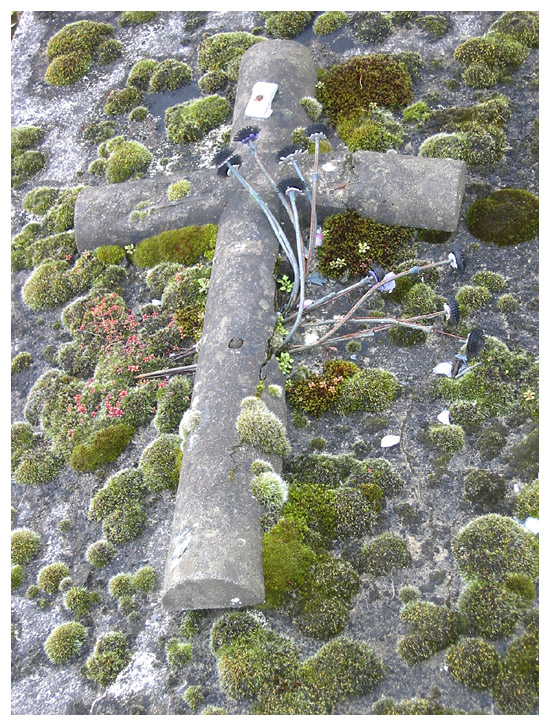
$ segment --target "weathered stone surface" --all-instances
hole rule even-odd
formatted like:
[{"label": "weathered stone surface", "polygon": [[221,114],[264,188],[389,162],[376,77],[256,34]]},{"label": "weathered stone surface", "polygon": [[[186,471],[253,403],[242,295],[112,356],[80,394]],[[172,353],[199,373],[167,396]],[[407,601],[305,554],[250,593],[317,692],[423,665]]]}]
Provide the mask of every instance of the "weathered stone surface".
[{"label": "weathered stone surface", "polygon": [[[163,604],[169,610],[238,607],[260,603],[264,600],[262,553],[261,507],[251,494],[251,462],[258,457],[270,460],[275,470],[281,471],[281,459],[240,444],[236,425],[242,399],[254,394],[263,374],[266,385],[285,382],[274,359],[265,368],[268,340],[275,324],[273,271],[278,251],[278,242],[261,210],[248,194],[232,179],[228,179],[227,205],[220,219],[191,408],[200,412],[200,423],[186,441],[165,574]],[[315,71],[310,51],[293,41],[266,41],[249,49],[242,58],[233,123],[233,133],[248,124],[261,127],[258,148],[267,165],[276,170],[275,152],[287,143],[293,127],[307,123],[300,105],[300,98],[314,91]],[[270,120],[246,119],[243,114],[253,84],[259,79],[280,84]],[[265,403],[284,421],[286,417],[284,398],[277,399],[264,393]],[[253,162],[247,149],[242,149],[243,166],[252,169]],[[273,196],[262,191],[266,201],[273,210]],[[236,338],[244,342],[237,348],[234,343]]]},{"label": "weathered stone surface", "polygon": [[[75,206],[75,236],[79,252],[105,245],[135,245],[147,237],[158,234],[162,231],[176,229],[185,226],[215,223],[223,211],[225,200],[225,190],[218,182],[215,171],[207,169],[177,175],[125,182],[97,187],[87,187],[80,193]],[[178,181],[187,178],[191,183],[190,193],[181,200],[170,202],[168,198],[168,189],[171,183]],[[137,214],[146,212],[147,216],[142,219],[136,218]]]},{"label": "weathered stone surface", "polygon": [[[321,154],[317,208],[319,221],[345,207],[352,207],[365,216],[385,224],[448,231],[456,231],[465,187],[466,165],[461,161],[375,152],[360,151],[353,154]],[[232,188],[240,188],[236,183],[220,184],[213,170],[194,171],[187,175],[192,185],[190,195],[177,202],[168,202],[167,190],[172,182],[181,179],[183,175],[126,182],[119,184],[84,189],[78,197],[75,212],[75,233],[79,252],[107,244],[137,244],[143,239],[169,229],[217,222]],[[288,117],[287,108],[278,109],[275,104],[273,116],[279,115],[276,138],[269,126],[263,127],[258,145],[261,150],[262,160],[275,178],[295,173],[290,166],[279,170],[275,155],[282,146],[290,141],[292,131],[298,124]],[[237,149],[243,158],[242,172],[246,179],[258,189],[266,188],[266,182],[246,149]],[[244,108],[240,108],[233,126],[234,131],[249,124],[262,125],[259,121],[244,117]],[[306,177],[310,179],[313,166],[312,157],[302,157],[298,163]],[[143,220],[133,220],[132,213],[136,210],[151,211]],[[263,48],[264,42],[250,49]],[[307,118],[301,120],[302,125],[308,123]]]},{"label": "weathered stone surface", "polygon": [[446,231],[456,231],[465,188],[466,164],[462,161],[404,156],[394,153],[359,151],[353,155],[353,172],[350,181],[347,205],[356,209],[365,216],[386,224]]}]

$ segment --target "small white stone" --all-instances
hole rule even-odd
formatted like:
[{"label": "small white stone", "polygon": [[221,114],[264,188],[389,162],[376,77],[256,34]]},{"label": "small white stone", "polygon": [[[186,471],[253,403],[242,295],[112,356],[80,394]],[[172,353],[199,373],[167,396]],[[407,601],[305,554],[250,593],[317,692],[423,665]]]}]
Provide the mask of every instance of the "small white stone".
[{"label": "small white stone", "polygon": [[156,306],[160,306],[162,305],[162,301],[157,299],[153,299],[151,302],[152,305]]},{"label": "small white stone", "polygon": [[232,598],[231,600],[231,604],[234,605],[240,605],[241,603],[240,599],[238,598]]},{"label": "small white stone", "polygon": [[312,345],[317,342],[318,338],[319,340],[319,335],[316,331],[312,330],[308,330],[305,334],[304,337],[304,341],[305,345]]},{"label": "small white stone", "polygon": [[437,420],[443,424],[448,425],[450,425],[450,414],[449,410],[445,409],[437,416]]},{"label": "small white stone", "polygon": [[523,526],[529,531],[538,534],[540,530],[539,519],[531,517],[528,517],[525,521]]},{"label": "small white stone", "polygon": [[381,443],[381,447],[386,448],[392,447],[396,445],[400,442],[400,436],[392,435],[387,435],[382,438]]},{"label": "small white stone", "polygon": [[516,483],[513,488],[514,489],[514,493],[517,494],[520,492],[520,486]]},{"label": "small white stone", "polygon": [[379,292],[392,292],[396,284],[392,279],[396,276],[393,271],[389,271],[383,278],[382,282],[387,280],[386,284],[381,285],[377,288]]},{"label": "small white stone", "polygon": [[445,362],[439,363],[433,368],[433,373],[440,375],[444,375],[451,378],[452,368],[452,364],[449,360]]}]

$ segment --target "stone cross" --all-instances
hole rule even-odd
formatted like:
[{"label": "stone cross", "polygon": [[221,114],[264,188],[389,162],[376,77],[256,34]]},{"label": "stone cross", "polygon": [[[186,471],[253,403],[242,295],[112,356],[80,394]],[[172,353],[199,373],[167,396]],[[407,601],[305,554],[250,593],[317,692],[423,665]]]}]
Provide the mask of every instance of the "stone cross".
[{"label": "stone cross", "polygon": [[[261,380],[266,384],[261,398],[281,421],[287,419],[284,399],[267,394],[269,383],[285,384],[274,358],[266,365],[268,342],[276,322],[274,267],[279,250],[277,240],[260,208],[233,177],[222,180],[207,168],[184,175],[191,183],[191,194],[179,202],[168,202],[167,188],[175,178],[156,178],[82,190],[77,200],[75,215],[76,242],[80,252],[108,244],[129,245],[168,229],[218,222],[217,239],[190,411],[195,425],[185,442],[163,590],[163,606],[172,611],[249,606],[265,601],[262,559],[261,506],[251,493],[252,460],[259,458],[269,461],[275,471],[281,471],[282,458],[240,442],[236,424],[244,397],[254,395]],[[321,154],[317,207],[319,220],[348,206],[385,224],[452,231],[456,230],[465,183],[464,162],[368,152]],[[257,150],[274,179],[282,176],[275,155],[290,142],[293,129],[311,124],[299,102],[306,96],[314,96],[317,74],[310,50],[295,41],[267,40],[248,48],[241,60],[231,134],[250,124],[260,127]],[[247,118],[244,112],[256,81],[276,82],[278,89],[269,119]],[[274,211],[280,213],[279,203],[245,147],[240,171]],[[153,212],[140,221],[131,213],[143,202]],[[311,160],[301,156],[299,165],[308,179],[312,167]]]}]

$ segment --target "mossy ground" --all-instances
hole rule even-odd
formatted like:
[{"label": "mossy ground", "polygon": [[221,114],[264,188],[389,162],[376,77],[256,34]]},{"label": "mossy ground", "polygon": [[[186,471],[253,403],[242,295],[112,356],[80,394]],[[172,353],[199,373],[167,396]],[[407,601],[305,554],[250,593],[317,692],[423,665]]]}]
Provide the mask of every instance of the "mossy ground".
[{"label": "mossy ground", "polygon": [[[305,457],[292,481],[288,509],[275,532],[290,512],[294,528],[276,546],[288,554],[288,572],[297,598],[291,597],[283,571],[271,569],[278,605],[265,613],[274,636],[264,637],[272,663],[243,645],[231,663],[252,663],[252,690],[267,673],[279,689],[259,690],[253,703],[230,699],[219,679],[217,661],[209,651],[210,628],[220,612],[203,613],[194,628],[182,630],[185,617],[163,613],[155,586],[147,595],[132,593],[115,608],[106,583],[120,572],[133,576],[146,561],[162,574],[174,496],[169,487],[155,492],[138,484],[119,524],[87,518],[89,503],[117,471],[136,468],[143,450],[162,435],[152,421],[160,405],[158,383],[137,387],[122,362],[148,370],[150,354],[164,358],[186,343],[172,321],[186,284],[171,285],[178,266],[138,271],[126,258],[81,261],[69,278],[75,284],[65,304],[37,311],[21,307],[20,290],[34,267],[53,258],[73,268],[77,257],[71,228],[47,231],[43,219],[22,207],[26,193],[43,186],[67,189],[106,181],[85,171],[97,156],[97,145],[120,134],[145,146],[154,156],[145,174],[160,174],[165,167],[182,177],[199,162],[204,146],[168,142],[160,115],[151,112],[142,123],[103,113],[107,93],[126,79],[139,58],[185,57],[195,70],[196,52],[204,33],[239,31],[261,40],[265,20],[253,13],[245,24],[232,13],[220,27],[212,13],[160,13],[149,23],[123,26],[119,12],[91,13],[90,17],[114,26],[114,38],[124,40],[123,56],[105,67],[93,60],[83,114],[66,136],[82,159],[64,169],[51,125],[41,115],[31,121],[45,130],[35,149],[49,166],[35,177],[20,177],[14,195],[14,234],[30,223],[14,251],[13,296],[14,351],[29,351],[33,363],[13,376],[13,420],[22,422],[30,388],[52,367],[52,345],[64,373],[29,397],[32,438],[19,431],[16,457],[30,459],[36,448],[53,441],[63,458],[96,430],[91,414],[99,404],[108,423],[129,419],[137,431],[117,460],[82,475],[65,466],[62,475],[37,487],[13,484],[14,529],[27,528],[40,535],[40,548],[24,555],[23,581],[14,592],[13,712],[88,713],[95,700],[94,712],[137,714],[249,713],[431,713],[436,714],[496,710],[499,714],[536,712],[536,635],[531,585],[516,572],[486,593],[475,591],[461,601],[475,624],[484,595],[500,606],[500,619],[481,618],[484,634],[460,634],[453,644],[410,668],[397,651],[398,640],[407,636],[398,595],[406,585],[419,591],[417,600],[448,609],[433,622],[452,626],[439,645],[454,638],[454,614],[464,589],[450,545],[460,528],[497,506],[464,499],[464,472],[475,467],[504,477],[510,497],[516,484],[523,487],[517,515],[536,512],[528,488],[537,475],[533,468],[538,394],[533,356],[536,352],[536,239],[503,248],[471,237],[464,222],[467,208],[500,187],[537,192],[536,161],[532,157],[538,51],[530,50],[519,71],[510,70],[505,81],[479,94],[463,80],[452,53],[465,38],[484,36],[501,13],[444,13],[451,26],[440,38],[432,38],[423,12],[411,18],[391,13],[392,32],[381,42],[358,40],[357,29],[364,16],[326,36],[316,35],[311,24],[297,40],[310,44],[324,68],[340,63],[346,42],[356,55],[398,53],[412,77],[412,102],[425,102],[405,131],[400,151],[416,154],[423,140],[441,131],[462,133],[473,112],[456,113],[491,100],[492,92],[509,97],[511,110],[500,128],[506,136],[504,155],[468,170],[466,195],[456,239],[467,252],[468,266],[460,278],[445,268],[438,279],[423,279],[438,299],[467,285],[488,287],[491,297],[462,323],[460,335],[477,325],[507,345],[507,351],[489,344],[481,369],[458,381],[436,380],[431,371],[436,362],[450,360],[461,344],[448,336],[429,335],[424,343],[407,348],[393,346],[384,331],[362,341],[359,351],[337,342],[337,351],[315,351],[294,361],[320,373],[327,357],[393,373],[401,385],[388,406],[344,416],[328,408],[318,419],[308,410],[305,429],[295,429],[290,415],[287,434],[297,457],[311,453],[310,440],[324,441],[324,453],[350,453],[363,466]],[[100,592],[103,602],[89,607],[84,626],[90,629],[80,651],[62,667],[71,686],[59,692],[60,666],[48,662],[42,646],[55,626],[77,617],[63,602],[85,567],[89,593]],[[482,692],[463,685],[443,669],[449,650],[474,637],[496,646],[503,664],[498,678]],[[406,540],[413,564],[376,577],[361,572],[362,545],[389,531]],[[451,421],[464,429],[464,448],[439,464],[421,434],[446,406],[451,410]],[[65,560],[75,581],[66,592],[26,598],[41,568]],[[410,287],[371,301],[368,313],[400,314]],[[103,538],[116,541],[114,557],[98,569],[85,560],[86,549]],[[449,241],[434,245],[416,237],[408,259],[445,259]],[[239,60],[229,64],[204,92],[230,98]],[[531,49],[533,27],[507,18],[507,32]],[[37,20],[49,37],[79,16],[75,13]],[[166,644],[173,639],[184,645],[177,679],[167,659]],[[89,679],[80,673],[100,637],[114,630],[125,636],[110,638],[89,666]],[[149,669],[154,686],[142,689],[139,668],[151,652],[161,667]],[[29,688],[37,664],[55,702]],[[120,678],[120,696],[104,698],[107,686],[131,658],[137,659]],[[46,89],[64,100],[81,88],[78,84]],[[379,441],[388,433],[402,435],[399,446],[383,450]],[[493,124],[492,110],[506,111],[497,100],[475,123]],[[479,272],[499,273],[507,282],[506,290],[489,289],[496,280]],[[161,30],[164,56],[146,43]],[[187,697],[186,689],[200,684],[205,702]],[[504,291],[518,301],[516,310],[497,302]],[[103,390],[92,392],[82,384],[94,374]],[[36,194],[33,206],[41,215],[48,198]],[[134,39],[146,41],[136,54],[127,51]],[[88,286],[104,274],[102,286],[88,295]],[[391,270],[406,262],[401,252],[390,262]],[[490,639],[501,628],[510,633],[505,641]],[[201,143],[208,147],[219,134],[215,128]],[[62,518],[73,522],[65,534],[57,527]],[[90,326],[99,305],[101,327]],[[465,80],[484,79],[478,67]],[[337,315],[346,311],[347,302],[331,309]],[[67,442],[67,428],[74,428],[76,440]],[[128,315],[141,308],[137,326]],[[336,587],[342,595],[317,596]],[[379,661],[391,675],[380,679]],[[116,289],[109,265],[117,265]],[[337,289],[339,283],[328,282],[322,291]],[[80,590],[69,602],[83,604]],[[119,75],[115,83],[107,81],[114,68]],[[279,560],[273,534],[272,559]],[[103,356],[106,339],[111,356]]]}]

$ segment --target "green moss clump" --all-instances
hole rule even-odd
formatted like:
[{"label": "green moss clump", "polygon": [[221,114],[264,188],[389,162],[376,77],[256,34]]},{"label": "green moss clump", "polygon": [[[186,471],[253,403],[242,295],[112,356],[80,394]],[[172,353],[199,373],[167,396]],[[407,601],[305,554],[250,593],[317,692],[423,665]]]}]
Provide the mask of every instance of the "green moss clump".
[{"label": "green moss clump", "polygon": [[106,159],[96,159],[88,166],[88,172],[95,176],[104,176],[106,169]]},{"label": "green moss clump", "polygon": [[171,668],[175,669],[183,667],[189,663],[192,657],[193,646],[189,643],[185,643],[176,639],[170,639],[166,644],[165,648],[167,661]]},{"label": "green moss clump", "polygon": [[447,654],[447,662],[451,675],[462,684],[474,690],[483,690],[491,688],[500,670],[500,656],[494,647],[481,638],[466,638],[451,646]]},{"label": "green moss clump", "polygon": [[26,593],[26,597],[32,600],[33,599],[37,598],[40,594],[41,593],[40,588],[36,585],[30,585],[27,589]]},{"label": "green moss clump", "polygon": [[433,40],[441,37],[446,33],[447,33],[450,27],[450,22],[443,14],[427,14],[416,19],[416,24],[427,32]]},{"label": "green moss clump", "polygon": [[138,106],[133,108],[129,115],[129,120],[135,122],[140,122],[144,121],[147,117],[149,113],[148,109],[144,106]]},{"label": "green moss clump", "polygon": [[[130,178],[138,178],[143,175],[148,168],[153,158],[151,153],[141,143],[134,141],[126,141],[122,140],[121,143],[115,144],[107,147],[110,153],[106,162],[105,171],[108,183],[117,183],[125,181]],[[106,143],[110,144],[115,140],[112,139]],[[124,137],[114,137],[119,139]]]},{"label": "green moss clump", "polygon": [[288,380],[286,392],[291,405],[318,418],[324,412],[334,407],[338,400],[345,380],[356,374],[359,370],[358,366],[351,362],[339,360],[331,360],[325,362],[321,376],[308,371],[307,377],[294,377]]},{"label": "green moss clump", "polygon": [[454,133],[439,133],[429,137],[422,144],[418,152],[419,156],[424,156],[434,158],[450,158],[464,161],[471,166],[492,164],[501,159],[504,151],[505,136],[501,129],[491,127],[484,129],[476,126],[464,131],[458,131]]},{"label": "green moss clump", "polygon": [[132,576],[131,582],[134,589],[145,593],[150,592],[154,588],[156,581],[156,573],[153,567],[145,566],[135,572]]},{"label": "green moss clump", "polygon": [[22,584],[24,577],[24,568],[20,565],[15,565],[11,567],[11,589],[13,590],[17,588]]},{"label": "green moss clump", "polygon": [[112,91],[107,98],[104,108],[105,113],[109,115],[117,115],[128,112],[142,103],[144,97],[143,92],[134,86],[130,85],[122,89]]},{"label": "green moss clump", "polygon": [[54,594],[58,591],[59,584],[63,578],[69,576],[69,569],[67,565],[58,561],[41,569],[38,575],[37,584],[43,591],[49,594]]},{"label": "green moss clump", "polygon": [[146,283],[150,291],[152,297],[160,298],[164,290],[175,277],[177,273],[183,273],[184,267],[182,264],[174,262],[162,262],[154,266],[148,273],[146,279]]},{"label": "green moss clump", "polygon": [[426,434],[427,439],[429,443],[436,447],[441,454],[454,454],[463,449],[465,444],[465,438],[463,429],[458,425],[452,425],[436,424],[430,426]]},{"label": "green moss clump", "polygon": [[124,47],[122,43],[112,38],[108,38],[102,42],[98,49],[97,57],[99,61],[102,65],[106,65],[121,57],[123,53]]},{"label": "green moss clump", "polygon": [[153,59],[145,58],[136,62],[131,69],[126,84],[128,86],[132,86],[144,93],[148,91],[151,78],[156,70],[159,66],[159,62]]},{"label": "green moss clump", "polygon": [[422,100],[406,107],[403,111],[403,123],[410,124],[414,124],[418,125],[431,118],[432,112],[426,103],[426,102]]},{"label": "green moss clump", "polygon": [[405,662],[411,666],[428,659],[438,652],[443,650],[456,641],[464,628],[463,620],[459,613],[445,606],[437,605],[431,602],[412,601],[404,605],[399,617],[410,626],[410,632],[398,642],[398,651]]},{"label": "green moss clump", "polygon": [[13,237],[11,243],[11,271],[13,272],[33,266],[31,260],[31,251],[34,243],[41,231],[41,224],[32,222],[25,225],[21,232]]},{"label": "green moss clump", "polygon": [[517,517],[522,520],[528,518],[528,517],[539,518],[539,481],[536,479],[523,487],[517,495],[514,502],[514,509]]},{"label": "green moss clump", "polygon": [[480,271],[474,275],[472,281],[475,286],[482,286],[486,288],[491,292],[502,292],[505,288],[507,284],[506,279],[500,274],[489,271]]},{"label": "green moss clump", "polygon": [[17,422],[11,425],[11,468],[12,472],[17,468],[24,453],[30,450],[35,442],[35,435],[32,426],[26,422]]},{"label": "green moss clump", "polygon": [[21,372],[27,369],[31,365],[32,361],[32,357],[30,353],[26,352],[21,352],[12,359],[11,364],[11,375],[16,374]]},{"label": "green moss clump", "polygon": [[495,514],[489,514],[477,518],[461,529],[453,538],[452,549],[458,571],[464,579],[484,578],[501,581],[510,573],[523,573],[534,579],[538,574],[538,545],[537,538],[518,524],[513,519]]},{"label": "green moss clump", "polygon": [[526,629],[524,633],[510,643],[504,656],[501,668],[492,689],[492,693],[496,706],[501,713],[511,715],[522,714],[526,715],[532,714],[538,703],[539,679],[539,649],[538,644],[539,634],[537,625],[531,624]]},{"label": "green moss clump", "polygon": [[204,695],[201,686],[189,686],[185,691],[183,695],[183,699],[191,709],[195,711],[200,708],[204,701]]},{"label": "green moss clump", "polygon": [[505,188],[494,191],[485,199],[477,199],[470,207],[466,215],[466,222],[469,232],[482,241],[502,246],[515,245],[532,239],[538,234],[539,207],[538,198],[530,192],[520,189]]},{"label": "green moss clump", "polygon": [[37,173],[45,166],[46,160],[43,154],[31,148],[35,146],[42,138],[43,132],[41,128],[30,126],[15,127],[11,131],[11,186],[16,189],[26,180]]},{"label": "green moss clump", "polygon": [[293,622],[300,631],[309,637],[326,640],[342,632],[348,623],[351,601],[359,589],[360,583],[359,575],[349,562],[329,556],[321,555],[308,572],[303,584],[296,591],[297,598],[293,604]]},{"label": "green moss clump", "polygon": [[83,135],[84,139],[98,145],[114,136],[116,129],[115,123],[112,121],[105,121],[89,124],[84,130]]},{"label": "green moss clump", "polygon": [[45,642],[44,647],[46,654],[51,662],[58,664],[68,661],[79,653],[87,634],[87,629],[82,625],[74,620],[56,627],[49,636]]},{"label": "green moss clump", "polygon": [[54,454],[43,447],[27,451],[22,454],[18,465],[13,474],[14,481],[20,485],[36,487],[51,481],[57,476],[63,467],[63,461],[61,457]]},{"label": "green moss clump", "polygon": [[516,444],[508,456],[508,460],[515,474],[523,481],[528,481],[538,476],[539,470],[539,432],[538,427],[534,429],[517,444]]},{"label": "green moss clump", "polygon": [[463,80],[468,86],[485,88],[493,86],[520,67],[529,54],[529,48],[523,45],[505,32],[499,32],[491,29],[484,36],[471,38],[460,44],[454,51],[454,57],[464,67]]},{"label": "green moss clump", "polygon": [[510,36],[523,45],[533,49],[539,47],[539,13],[534,11],[515,11],[513,12],[506,12],[491,25],[490,32],[501,33]]},{"label": "green moss clump", "polygon": [[118,675],[129,663],[131,659],[127,643],[127,637],[124,633],[116,631],[112,631],[104,634],[97,640],[94,652],[90,658],[86,661],[86,673],[87,677],[94,681],[100,686],[106,686],[115,681]]},{"label": "green moss clump", "polygon": [[73,188],[69,188],[58,190],[58,195],[54,203],[46,213],[42,220],[41,227],[42,234],[51,235],[73,229],[74,225],[74,210],[77,197],[84,187],[80,186]]},{"label": "green moss clump", "polygon": [[409,104],[413,99],[411,77],[404,64],[389,55],[372,54],[365,56],[357,56],[321,72],[316,89],[316,94],[331,122],[335,124],[351,116],[355,116],[372,104],[386,108],[396,110]]},{"label": "green moss clump", "polygon": [[313,550],[303,542],[303,538],[299,526],[289,519],[282,519],[264,535],[263,550],[263,565],[266,591],[265,602],[266,607],[271,609],[280,606],[285,600],[288,592],[301,586],[305,580],[306,574],[310,568],[316,556]]},{"label": "green moss clump", "polygon": [[145,486],[142,473],[139,469],[126,469],[118,472],[110,477],[105,485],[92,499],[87,517],[96,521],[102,521],[104,538],[115,545],[122,544],[138,536],[145,526],[146,514],[142,499],[145,493]]},{"label": "green moss clump", "polygon": [[[189,406],[191,395],[192,385],[188,377],[184,376],[172,376],[166,386],[159,389],[157,397],[158,401],[157,413],[153,421],[155,427],[160,434],[172,434],[178,431],[179,425],[183,415]],[[165,456],[168,452],[168,447],[173,450],[174,439],[170,439],[170,443],[163,441],[163,444],[157,445],[163,447]],[[159,449],[153,456],[155,459],[157,454],[161,453]],[[173,464],[176,465],[176,459]]]},{"label": "green moss clump", "polygon": [[182,199],[187,196],[191,187],[191,183],[187,180],[183,179],[173,183],[169,185],[168,192],[168,199],[171,201],[176,201]]},{"label": "green moss clump", "polygon": [[50,64],[46,72],[46,81],[52,85],[61,86],[74,83],[89,70],[95,53],[100,50],[107,37],[113,33],[113,27],[107,23],[100,23],[84,20],[66,25],[49,40],[46,51]]},{"label": "green moss clump", "polygon": [[310,454],[298,456],[286,462],[286,470],[285,475],[293,482],[317,484],[324,484],[326,488],[351,487],[357,487],[375,484],[379,487],[385,497],[392,498],[403,490],[403,481],[394,468],[387,460],[380,458],[366,459],[361,461],[348,454],[339,455],[323,454]]},{"label": "green moss clump", "polygon": [[119,265],[125,257],[125,253],[123,249],[117,245],[108,245],[97,248],[94,252],[97,259],[105,265]]},{"label": "green moss clump", "polygon": [[298,650],[291,640],[283,637],[270,630],[258,629],[247,635],[237,638],[221,651],[218,662],[220,684],[230,698],[239,699],[252,699],[258,696],[262,691],[284,687],[287,682],[294,680],[298,667]]},{"label": "green moss clump", "polygon": [[367,259],[372,259],[385,267],[390,267],[404,254],[414,234],[412,229],[384,225],[373,220],[364,218],[356,210],[348,210],[343,213],[326,217],[323,227],[323,244],[319,249],[319,270],[328,276],[336,277],[347,271],[353,275],[364,275],[368,273]]},{"label": "green moss clump", "polygon": [[214,251],[217,233],[217,225],[208,224],[201,226],[190,226],[162,232],[155,236],[144,239],[135,250],[133,260],[138,267],[149,268],[154,267],[162,262],[173,262],[188,266],[196,264],[202,256],[210,260]]},{"label": "green moss clump", "polygon": [[[401,318],[410,318],[421,315],[427,315],[441,309],[442,303],[441,298],[436,295],[430,285],[423,282],[414,283],[412,280],[398,286],[397,293],[394,299],[402,301]],[[425,342],[427,335],[424,331],[407,329],[397,326],[390,329],[389,338],[393,345],[409,346]],[[398,272],[402,269],[410,269],[410,263],[398,266]]]},{"label": "green moss clump", "polygon": [[267,34],[277,38],[293,38],[300,34],[309,25],[315,13],[307,11],[260,11],[261,16],[266,19],[265,29]]},{"label": "green moss clump", "polygon": [[322,114],[322,107],[320,103],[314,98],[310,97],[304,97],[299,101],[302,107],[306,113],[308,117],[314,121],[318,120]]},{"label": "green moss clump", "polygon": [[230,74],[231,80],[236,81],[241,57],[248,48],[264,39],[245,32],[231,32],[229,33],[220,33],[206,37],[199,43],[197,58],[198,67],[202,72],[213,71],[222,71]]},{"label": "green moss clump", "polygon": [[217,618],[212,625],[210,633],[210,648],[213,654],[217,657],[234,642],[242,637],[247,639],[253,637],[265,624],[265,617],[260,613],[253,610],[245,610],[243,611],[232,611],[225,613]]},{"label": "green moss clump", "polygon": [[134,588],[131,575],[127,573],[120,573],[112,577],[109,581],[108,585],[109,593],[115,598],[119,600],[127,596],[134,594]]},{"label": "green moss clump", "polygon": [[367,542],[362,547],[361,553],[365,566],[366,572],[373,577],[378,577],[387,575],[398,569],[408,567],[412,564],[412,559],[405,539],[391,532],[383,532],[382,534]]},{"label": "green moss clump", "polygon": [[246,443],[267,453],[271,453],[283,457],[289,453],[290,445],[286,436],[285,426],[275,414],[271,412],[262,400],[253,395],[244,399],[241,404],[241,411],[236,423],[241,443]]},{"label": "green moss clump", "polygon": [[182,87],[191,81],[192,73],[191,67],[186,63],[172,59],[166,59],[159,64],[155,69],[150,79],[149,87],[149,91],[153,93],[161,93],[167,91],[172,91]]},{"label": "green moss clump", "polygon": [[113,560],[115,553],[115,549],[112,543],[106,540],[99,540],[89,546],[86,552],[86,559],[89,564],[99,569],[107,566]]},{"label": "green moss clump", "polygon": [[329,712],[339,701],[367,694],[371,691],[383,680],[385,673],[385,668],[379,657],[367,643],[346,637],[340,637],[330,641],[304,662],[302,672],[307,684],[319,693]]},{"label": "green moss clump", "polygon": [[66,25],[49,40],[46,51],[47,56],[50,61],[54,58],[67,53],[77,52],[83,54],[91,54],[95,49],[105,38],[113,33],[113,27],[106,23],[97,23],[89,20],[85,20]]},{"label": "green moss clump", "polygon": [[347,14],[342,11],[328,11],[323,13],[314,21],[313,28],[315,34],[321,36],[327,35],[335,32],[340,29],[343,25],[347,23]]},{"label": "green moss clump", "polygon": [[478,469],[467,470],[463,483],[463,498],[470,503],[480,506],[486,510],[493,511],[498,507],[502,505],[507,493],[507,488],[505,480],[501,475],[486,470]]},{"label": "green moss clump", "polygon": [[20,151],[34,147],[42,138],[43,134],[43,130],[41,128],[33,126],[19,126],[11,129],[11,143],[12,155],[15,148]]},{"label": "green moss clump", "polygon": [[87,616],[92,606],[98,604],[101,600],[101,596],[99,592],[90,592],[84,587],[72,587],[65,592],[64,601],[64,605],[77,619],[81,619]]},{"label": "green moss clump", "polygon": [[490,336],[486,336],[485,345],[479,357],[481,365],[464,376],[456,380],[449,379],[437,381],[437,390],[447,402],[462,400],[477,401],[478,413],[487,417],[495,417],[527,406],[531,416],[535,411],[538,400],[536,382],[538,376],[536,362],[534,358],[522,352],[511,352],[505,344]]},{"label": "green moss clump", "polygon": [[164,489],[175,490],[178,484],[182,458],[181,439],[177,434],[171,434],[163,433],[145,448],[139,460],[139,466],[143,474],[145,484],[152,492],[158,492]]},{"label": "green moss clump", "polygon": [[433,699],[417,698],[417,697],[396,702],[391,698],[383,697],[373,703],[372,709],[373,715],[466,715],[465,711],[449,709],[443,706],[440,702]]},{"label": "green moss clump", "polygon": [[89,55],[72,52],[60,56],[55,58],[50,62],[45,75],[45,81],[51,85],[58,86],[70,85],[74,83],[87,73],[90,69],[92,60]]},{"label": "green moss clump", "polygon": [[458,609],[468,620],[470,628],[476,635],[495,640],[513,633],[522,616],[527,604],[522,595],[493,580],[484,581],[475,579],[468,583],[461,593],[458,602]]},{"label": "green moss clump", "polygon": [[48,187],[37,187],[27,193],[23,200],[23,206],[25,210],[32,214],[42,216],[53,206],[59,195],[59,189]]},{"label": "green moss clump", "polygon": [[198,87],[202,94],[207,95],[215,94],[216,92],[225,88],[230,81],[228,74],[223,70],[215,70],[213,71],[209,71],[200,78],[198,82]]},{"label": "green moss clump", "polygon": [[135,429],[132,425],[122,422],[109,425],[102,429],[93,433],[89,440],[85,443],[78,445],[74,448],[70,458],[70,465],[76,471],[84,472],[93,471],[104,464],[114,461],[124,450],[133,436]]},{"label": "green moss clump", "polygon": [[518,311],[520,305],[518,299],[514,295],[510,294],[505,294],[500,296],[497,302],[498,307],[501,312],[506,315]]},{"label": "green moss clump", "polygon": [[217,127],[227,119],[231,111],[231,103],[225,98],[215,94],[202,98],[191,100],[167,109],[165,113],[165,122],[168,140],[173,143],[187,143],[199,140],[205,136],[207,132]]},{"label": "green moss clump", "polygon": [[202,710],[199,715],[229,715],[226,709],[212,705],[208,705]]},{"label": "green moss clump", "polygon": [[26,528],[21,528],[12,531],[11,538],[11,563],[23,566],[37,555],[40,545],[40,537],[34,532]]},{"label": "green moss clump", "polygon": [[416,601],[420,598],[420,591],[417,587],[410,585],[405,585],[400,588],[398,594],[399,598],[403,604],[411,602]]},{"label": "green moss clump", "polygon": [[388,371],[381,369],[366,369],[360,371],[344,381],[337,405],[338,410],[341,415],[346,415],[358,411],[379,412],[388,406],[394,398],[398,389],[397,381],[394,375]]},{"label": "green moss clump", "polygon": [[268,511],[276,513],[280,511],[287,497],[288,491],[288,485],[279,475],[272,471],[268,471],[260,473],[253,477],[251,484],[251,490],[253,495]]},{"label": "green moss clump", "polygon": [[351,23],[360,40],[366,42],[376,44],[385,40],[393,31],[392,14],[375,11],[367,11],[365,12],[357,12],[353,15]]},{"label": "green moss clump", "polygon": [[157,11],[123,11],[120,16],[120,22],[122,26],[129,26],[138,25],[150,22],[158,16],[159,12]]},{"label": "green moss clump", "polygon": [[401,125],[393,116],[390,110],[371,106],[366,114],[348,117],[337,124],[337,133],[347,146],[350,151],[367,150],[384,152],[390,149],[398,149],[404,141],[404,133]]}]

